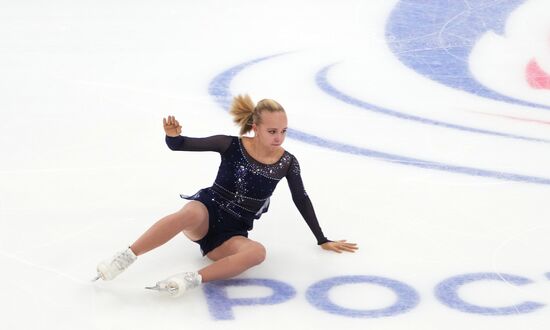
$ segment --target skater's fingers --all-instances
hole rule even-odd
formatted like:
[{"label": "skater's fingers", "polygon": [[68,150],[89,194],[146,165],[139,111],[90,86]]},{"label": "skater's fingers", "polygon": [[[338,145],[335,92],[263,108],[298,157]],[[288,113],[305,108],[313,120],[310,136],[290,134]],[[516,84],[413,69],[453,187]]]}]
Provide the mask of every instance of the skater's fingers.
[{"label": "skater's fingers", "polygon": [[357,244],[355,243],[347,243],[346,240],[342,240],[337,242],[337,247],[342,250],[346,251],[353,252],[358,249]]},{"label": "skater's fingers", "polygon": [[343,243],[345,244],[341,244],[341,246],[344,246],[349,248],[353,248],[357,249],[358,248],[356,243]]},{"label": "skater's fingers", "polygon": [[355,247],[341,246],[339,247],[341,251],[351,252],[354,253],[358,248]]}]

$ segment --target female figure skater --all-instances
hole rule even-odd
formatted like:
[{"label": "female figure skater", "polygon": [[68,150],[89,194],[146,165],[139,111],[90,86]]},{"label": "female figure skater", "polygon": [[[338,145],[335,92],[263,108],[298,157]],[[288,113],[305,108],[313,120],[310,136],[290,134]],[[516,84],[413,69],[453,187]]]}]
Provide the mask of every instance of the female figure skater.
[{"label": "female figure skater", "polygon": [[[128,248],[115,255],[112,259],[101,262],[97,267],[98,275],[96,279],[111,280],[123,271],[141,255],[164,244],[181,232],[200,246],[201,252],[214,262],[198,271],[176,274],[148,288],[166,292],[177,297],[187,290],[206,282],[231,278],[260,263],[265,259],[266,251],[263,245],[247,237],[253,226],[253,222],[268,210],[270,198],[276,186],[282,178],[286,178],[295,204],[322,248],[340,253],[344,251],[355,252],[357,245],[343,241],[330,241],[324,235],[319,225],[311,202],[304,188],[297,159],[282,147],[287,129],[287,118],[284,110],[276,101],[264,99],[255,106],[249,95],[235,97],[230,111],[235,123],[240,126],[240,137],[218,135],[205,138],[195,138],[180,136],[182,129],[178,121],[172,116],[163,119],[167,145],[171,150],[188,151],[215,151],[221,155],[221,162],[217,176],[212,186],[198,191],[194,196],[180,196],[190,201],[182,209],[159,220]],[[254,133],[254,137],[244,137],[251,129]]]}]

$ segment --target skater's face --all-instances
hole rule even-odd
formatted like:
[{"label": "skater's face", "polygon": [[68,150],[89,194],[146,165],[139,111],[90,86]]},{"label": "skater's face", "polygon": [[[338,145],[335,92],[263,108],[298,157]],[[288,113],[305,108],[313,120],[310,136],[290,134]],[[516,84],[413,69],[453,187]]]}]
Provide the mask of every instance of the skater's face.
[{"label": "skater's face", "polygon": [[287,120],[286,113],[281,111],[272,112],[264,111],[261,115],[261,122],[257,125],[253,123],[253,128],[255,135],[262,147],[270,149],[275,149],[281,146],[285,140],[287,129]]}]

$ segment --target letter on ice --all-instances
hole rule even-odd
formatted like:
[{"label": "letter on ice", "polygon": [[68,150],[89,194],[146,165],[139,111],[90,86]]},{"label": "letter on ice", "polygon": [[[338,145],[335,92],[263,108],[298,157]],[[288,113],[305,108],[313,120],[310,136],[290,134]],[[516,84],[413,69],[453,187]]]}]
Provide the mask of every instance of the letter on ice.
[{"label": "letter on ice", "polygon": [[[408,312],[415,308],[420,303],[420,296],[414,288],[402,282],[384,277],[358,275],[333,277],[316,282],[307,289],[305,294],[308,301],[312,306],[322,311],[347,317],[362,318],[368,318],[389,317]],[[280,281],[269,279],[231,279],[204,284],[204,290],[209,310],[213,318],[219,320],[231,320],[235,318],[233,311],[234,307],[239,306],[271,305],[283,303],[293,298],[296,294],[296,290],[290,285]],[[494,273],[470,273],[451,277],[437,284],[434,291],[435,296],[443,305],[461,312],[495,316],[524,314],[535,311],[545,306],[541,303],[529,301],[522,302],[515,305],[496,307],[479,306],[461,299],[458,294],[460,288],[471,283],[483,281],[495,281],[504,282],[508,285],[521,286],[534,283],[530,279],[514,275]],[[392,291],[397,298],[393,304],[375,309],[352,309],[340,306],[330,300],[330,289],[342,285],[363,285],[361,284],[378,285]],[[230,298],[226,288],[234,286],[240,287],[249,286],[262,286],[270,289],[273,293],[267,297],[251,298]]]}]

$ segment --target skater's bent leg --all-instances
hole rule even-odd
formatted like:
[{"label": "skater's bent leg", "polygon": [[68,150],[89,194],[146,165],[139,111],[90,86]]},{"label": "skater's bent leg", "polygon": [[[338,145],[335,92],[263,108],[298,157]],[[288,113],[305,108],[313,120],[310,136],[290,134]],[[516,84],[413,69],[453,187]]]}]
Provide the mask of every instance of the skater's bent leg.
[{"label": "skater's bent leg", "polygon": [[205,236],[208,231],[208,209],[200,202],[196,201],[192,201],[187,204],[179,211],[169,215],[159,220],[152,226],[134,243],[130,247],[134,254],[137,256],[141,255],[153,249],[162,245],[167,242],[179,233],[184,232],[191,240],[198,240]]},{"label": "skater's bent leg", "polygon": [[214,263],[198,271],[202,278],[203,283],[216,280],[227,279],[240,274],[246,270],[264,261],[266,256],[266,251],[263,245],[257,242],[242,236],[234,236],[212,251],[207,254],[210,259],[214,260]]}]

